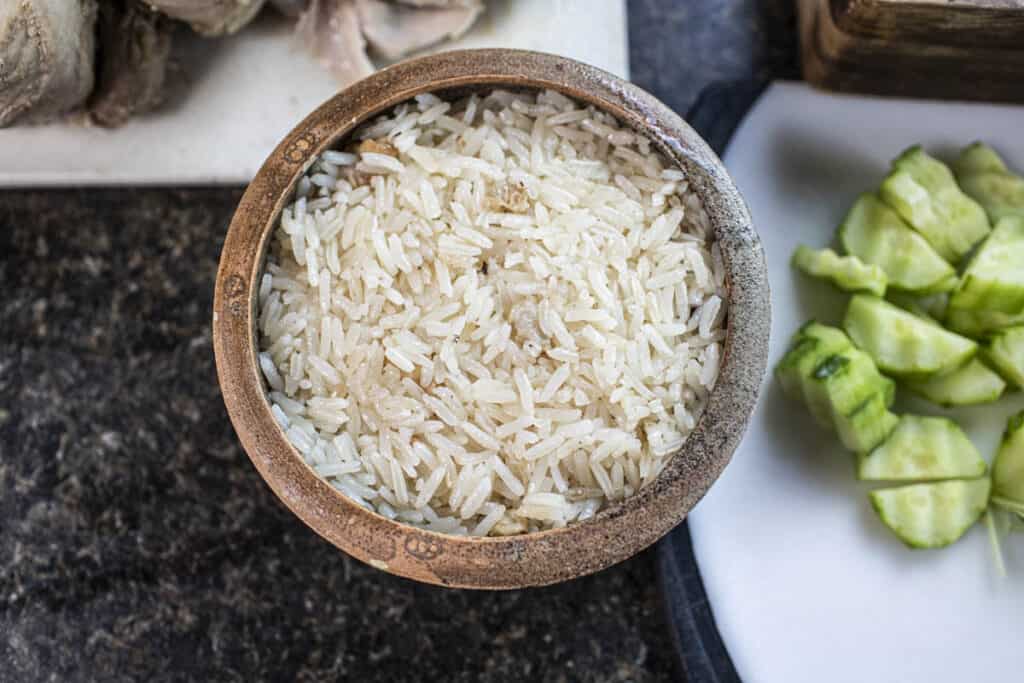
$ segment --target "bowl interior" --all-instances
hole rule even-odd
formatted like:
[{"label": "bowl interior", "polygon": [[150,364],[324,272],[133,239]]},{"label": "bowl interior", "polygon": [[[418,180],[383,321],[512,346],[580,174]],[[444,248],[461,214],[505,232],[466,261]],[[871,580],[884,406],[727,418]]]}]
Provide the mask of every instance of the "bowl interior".
[{"label": "bowl interior", "polygon": [[[769,321],[767,280],[762,252],[745,205],[716,156],[688,125],[649,94],[603,71],[560,57],[510,50],[479,50],[439,54],[395,65],[339,93],[299,124],[270,156],[248,188],[233,219],[223,249],[214,302],[214,343],[221,386],[231,419],[250,458],[277,495],[314,530],[345,551],[379,568],[426,582],[474,588],[511,588],[550,583],[598,570],[641,550],[679,523],[728,463],[752,411],[766,362]],[[292,446],[274,418],[258,363],[257,292],[273,231],[307,167],[325,150],[337,148],[359,125],[425,91],[449,100],[497,88],[512,90],[552,89],[605,111],[647,138],[671,161],[679,166],[704,204],[723,254],[730,309],[718,380],[693,432],[655,481],[632,496],[609,505],[592,518],[563,528],[508,537],[471,538],[431,532],[383,517],[356,504],[320,478]]]}]

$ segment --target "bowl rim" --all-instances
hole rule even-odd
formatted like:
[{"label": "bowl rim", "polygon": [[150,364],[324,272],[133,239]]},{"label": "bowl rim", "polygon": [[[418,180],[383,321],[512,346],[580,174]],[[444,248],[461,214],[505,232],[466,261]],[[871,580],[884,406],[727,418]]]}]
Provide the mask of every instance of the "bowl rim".
[{"label": "bowl rim", "polygon": [[[689,125],[662,103],[638,87],[600,69],[567,58],[543,53],[505,49],[447,51],[398,63],[340,91],[299,123],[274,149],[247,188],[232,219],[223,246],[215,285],[212,331],[218,378],[229,417],[250,460],[280,500],[319,535],[354,557],[393,574],[433,584],[467,588],[507,589],[544,585],[592,573],[632,556],[674,528],[706,492],[728,463],[750,419],[766,367],[770,316],[767,273],[762,248],[744,201],[716,155]],[[384,517],[355,503],[318,476],[290,443],[272,413],[257,358],[257,295],[267,247],[275,224],[301,176],[316,157],[367,120],[420,93],[469,88],[482,89],[503,88],[549,88],[602,109],[643,134],[685,172],[707,211],[723,255],[729,304],[728,321],[717,383],[692,433],[655,481],[629,497],[611,504],[590,519],[561,528],[506,537],[468,537],[434,532]]]}]

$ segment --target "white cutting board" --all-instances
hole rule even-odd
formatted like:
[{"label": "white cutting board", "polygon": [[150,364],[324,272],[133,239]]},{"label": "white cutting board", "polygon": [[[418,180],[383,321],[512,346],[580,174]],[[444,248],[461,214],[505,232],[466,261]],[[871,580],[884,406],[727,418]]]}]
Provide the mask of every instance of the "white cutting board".
[{"label": "white cutting board", "polygon": [[[1024,538],[1016,538],[1009,580],[996,578],[983,525],[976,525],[965,538],[945,550],[912,551],[902,546],[877,519],[865,496],[870,487],[856,482],[851,459],[832,436],[814,425],[803,407],[787,400],[769,376],[749,429],[731,464],[689,518],[695,553],[720,633],[742,679],[747,683],[969,683],[1004,683],[1024,678]],[[809,317],[837,324],[846,298],[793,273],[787,262],[798,242],[820,247],[832,242],[834,229],[858,193],[878,185],[891,158],[911,144],[922,142],[928,150],[947,155],[979,137],[997,147],[1011,166],[1024,170],[1024,107],[932,102],[831,95],[797,84],[777,83],[764,94],[734,136],[723,159],[748,203],[765,248],[772,294],[771,367],[781,358],[792,332]],[[1024,408],[1024,397],[1020,392],[993,405],[945,411],[920,402],[903,401],[897,408],[955,417],[989,461],[1009,415]]]},{"label": "white cutting board", "polygon": [[[0,130],[0,186],[247,183],[273,148],[293,126],[337,91],[340,85],[292,39],[293,24],[266,11],[260,19],[235,36],[214,40],[195,37],[185,46],[176,46],[192,81],[185,97],[174,107],[132,121],[118,129],[87,128],[66,123]],[[487,10],[468,34],[437,49],[493,47],[519,48],[555,53],[583,61],[628,78],[625,0],[487,0]]]}]

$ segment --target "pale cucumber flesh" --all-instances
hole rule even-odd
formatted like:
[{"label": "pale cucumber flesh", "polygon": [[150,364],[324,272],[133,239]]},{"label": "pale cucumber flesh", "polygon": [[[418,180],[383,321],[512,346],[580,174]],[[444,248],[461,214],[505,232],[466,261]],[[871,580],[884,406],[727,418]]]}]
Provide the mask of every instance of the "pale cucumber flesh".
[{"label": "pale cucumber flesh", "polygon": [[943,258],[955,264],[979,241],[987,235],[990,229],[986,213],[980,205],[961,191],[949,169],[941,162],[927,155],[918,145],[902,153],[893,163],[893,170],[882,183],[879,192],[882,199],[898,213],[913,228],[920,233]]},{"label": "pale cucumber flesh", "polygon": [[1024,217],[1024,177],[1010,172],[1005,163],[994,150],[981,143],[974,143],[963,150],[954,167],[958,182],[965,193],[982,205],[993,223],[1007,216],[1015,216]]},{"label": "pale cucumber flesh", "polygon": [[866,295],[855,295],[849,303],[843,325],[847,333],[856,345],[868,352],[882,370],[897,375],[922,376],[948,372],[962,365],[977,353],[977,343],[967,338],[948,331],[933,322],[914,315],[886,301]]},{"label": "pale cucumber flesh", "polygon": [[943,375],[937,375],[921,380],[907,380],[904,384],[914,392],[932,402],[946,407],[962,405],[971,405],[994,402],[1002,395],[1006,387],[1006,382],[996,373],[979,360],[975,358],[963,366]]},{"label": "pale cucumber flesh", "polygon": [[997,311],[985,310],[961,310],[947,307],[945,315],[944,324],[947,328],[962,335],[975,338],[982,338],[992,333],[1016,326],[1024,325],[1024,312],[1017,314],[1008,314]]},{"label": "pale cucumber flesh", "polygon": [[1024,326],[1018,326],[1001,331],[990,338],[985,349],[985,354],[988,359],[999,371],[1003,376],[1017,387],[1024,389]]},{"label": "pale cucumber flesh", "polygon": [[922,549],[946,547],[956,541],[977,521],[987,508],[990,490],[990,479],[984,478],[946,481],[934,483],[923,483],[873,491],[869,495],[872,505],[883,522],[909,547]]},{"label": "pale cucumber flesh", "polygon": [[1024,312],[1024,217],[1007,217],[1000,220],[991,234],[972,258],[958,286],[951,295],[949,307],[958,310],[980,310],[995,311],[1012,315]]},{"label": "pale cucumber flesh", "polygon": [[886,273],[877,265],[864,263],[855,256],[840,256],[830,249],[815,250],[801,244],[794,253],[792,262],[794,266],[809,276],[826,279],[842,290],[851,292],[864,291],[883,297],[887,284]]},{"label": "pale cucumber flesh", "polygon": [[958,478],[974,478],[984,475],[986,468],[985,461],[960,427],[954,421],[941,417],[904,415],[886,440],[871,452],[859,459],[858,475],[861,480],[872,481],[912,481],[919,482]]},{"label": "pale cucumber flesh", "polygon": [[939,255],[922,236],[907,226],[900,216],[873,194],[868,193],[860,196],[850,210],[839,229],[839,238],[845,250],[865,263],[877,265],[884,271],[890,287],[917,293],[932,293],[952,289],[957,282],[954,268]]},{"label": "pale cucumber flesh", "polygon": [[957,178],[978,173],[993,172],[1001,173],[1008,172],[1008,168],[1000,156],[990,147],[980,142],[974,142],[963,149],[955,163],[951,166]]},{"label": "pale cucumber flesh", "polygon": [[1024,510],[1024,411],[1010,418],[993,465],[993,496],[995,500],[1015,504]]}]

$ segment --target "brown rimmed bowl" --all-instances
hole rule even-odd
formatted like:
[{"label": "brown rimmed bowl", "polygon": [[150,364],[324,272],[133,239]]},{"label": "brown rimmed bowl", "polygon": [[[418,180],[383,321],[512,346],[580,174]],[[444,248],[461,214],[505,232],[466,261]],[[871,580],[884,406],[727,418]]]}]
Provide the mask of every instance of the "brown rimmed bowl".
[{"label": "brown rimmed bowl", "polygon": [[[766,365],[770,315],[768,285],[763,252],[744,202],[716,155],[682,119],[647,92],[604,71],[565,58],[526,51],[488,49],[444,53],[399,63],[343,90],[298,124],[270,155],[246,190],[229,227],[217,274],[213,316],[213,339],[220,385],[232,423],[253,464],[280,499],[313,530],[350,555],[388,572],[433,584],[480,589],[509,589],[554,583],[594,572],[632,556],[671,530],[703,496],[728,463],[748,424]],[[424,91],[450,97],[497,88],[516,89],[552,89],[606,111],[649,139],[688,175],[690,185],[702,199],[724,256],[729,307],[720,374],[706,409],[690,436],[655,481],[630,497],[610,505],[590,519],[559,529],[508,537],[473,538],[436,533],[385,518],[354,503],[323,480],[303,460],[273,417],[257,359],[257,292],[271,234],[307,165],[324,150],[335,148],[359,124]]]}]

